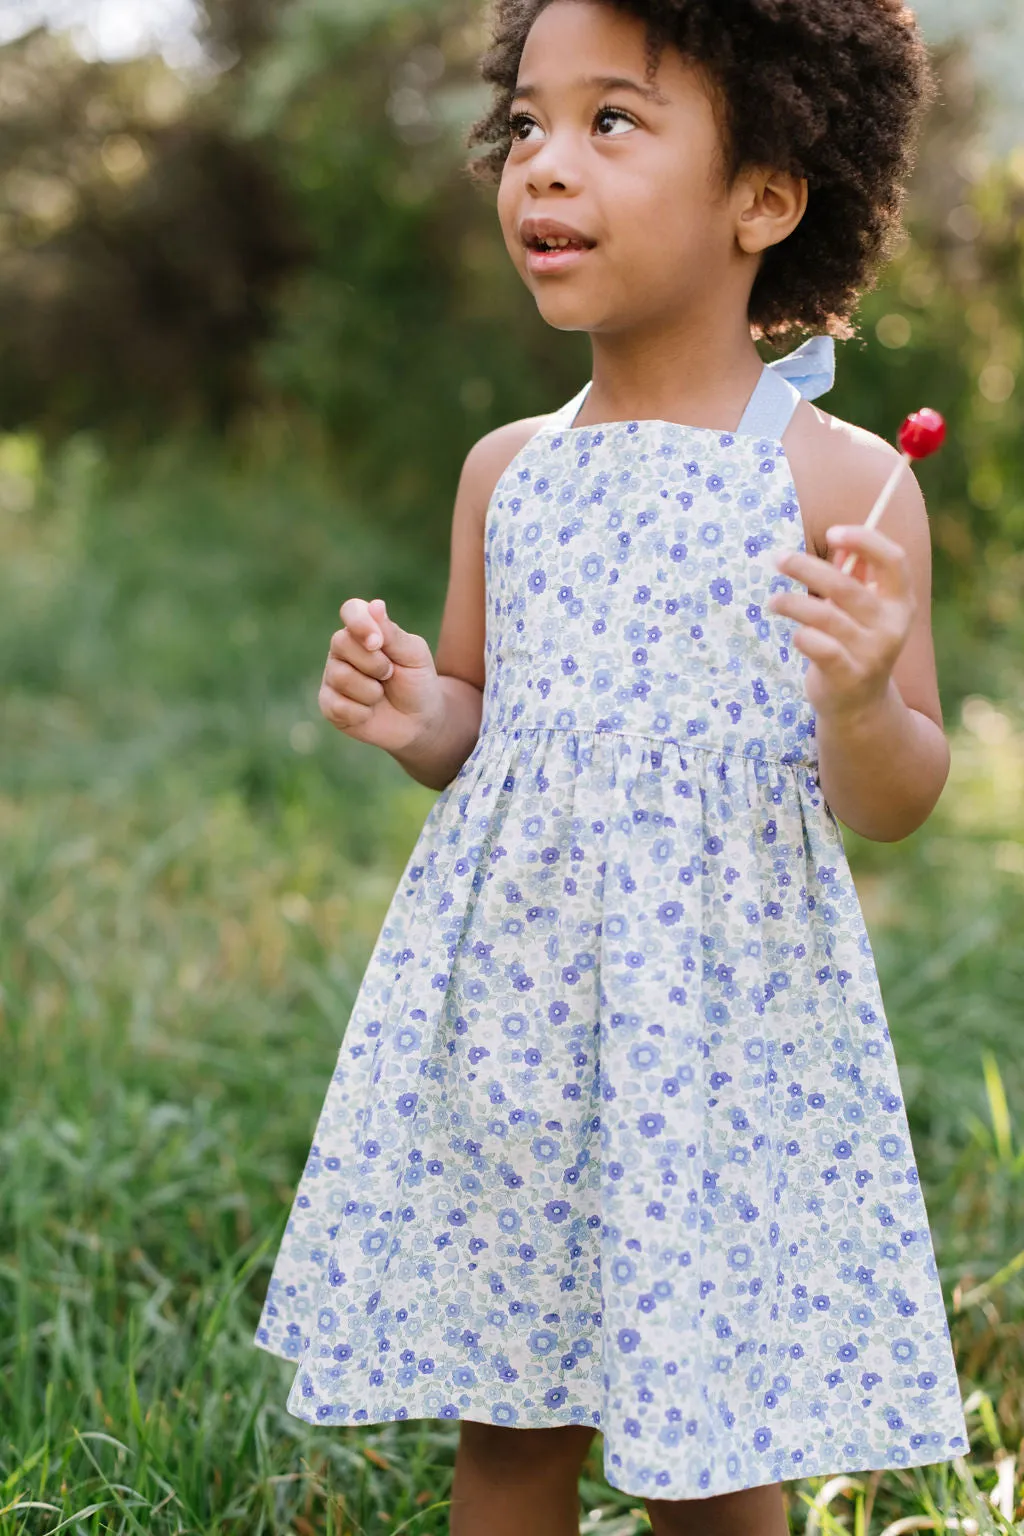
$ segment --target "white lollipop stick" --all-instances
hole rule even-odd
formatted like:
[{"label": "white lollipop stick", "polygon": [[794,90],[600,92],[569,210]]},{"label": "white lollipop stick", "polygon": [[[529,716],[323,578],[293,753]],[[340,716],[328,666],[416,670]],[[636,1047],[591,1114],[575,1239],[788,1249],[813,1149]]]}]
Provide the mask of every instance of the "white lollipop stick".
[{"label": "white lollipop stick", "polygon": [[[889,504],[905,468],[913,462],[925,458],[939,450],[945,440],[946,428],[942,415],[930,408],[925,407],[909,416],[903,424],[899,436],[899,446],[903,450],[864,525],[868,529],[874,528]],[[858,559],[858,551],[850,551],[840,569],[843,574],[850,574]]]},{"label": "white lollipop stick", "polygon": [[[905,468],[913,462],[911,454],[903,453],[899,461],[895,464],[891,473],[863,526],[867,529],[875,528],[890,502]],[[858,551],[853,551],[848,554],[841,567],[842,574],[849,574],[853,569],[858,558]]]}]

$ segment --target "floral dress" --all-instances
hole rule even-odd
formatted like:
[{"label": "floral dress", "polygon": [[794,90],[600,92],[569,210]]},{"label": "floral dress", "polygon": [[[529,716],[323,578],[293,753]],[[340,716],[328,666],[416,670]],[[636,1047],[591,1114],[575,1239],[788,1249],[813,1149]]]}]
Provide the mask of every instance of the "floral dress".
[{"label": "floral dress", "polygon": [[686,1500],[814,1474],[938,1463],[969,1448],[941,1288],[876,968],[838,824],[819,788],[814,713],[802,687],[808,660],[790,644],[794,624],[767,609],[769,593],[796,585],[771,564],[780,548],[804,549],[802,516],[781,440],[797,403],[831,383],[831,342],[821,338],[765,370],[738,431],[699,429],[653,420],[573,427],[585,390],[549,419],[506,468],[486,517],[486,678],[480,736],[461,769],[433,804],[388,909],[354,1005],[267,1293],[255,1342],[297,1364],[288,1410],[325,1427],[433,1416],[523,1428],[578,1424],[601,1430],[608,1481],[631,1494]]}]

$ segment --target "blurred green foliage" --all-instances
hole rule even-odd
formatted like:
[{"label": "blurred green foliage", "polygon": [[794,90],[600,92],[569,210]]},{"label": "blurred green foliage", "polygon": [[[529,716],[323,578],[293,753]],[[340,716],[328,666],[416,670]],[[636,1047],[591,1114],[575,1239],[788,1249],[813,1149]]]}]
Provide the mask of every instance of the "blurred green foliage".
[{"label": "blurred green foliage", "polygon": [[255,347],[270,330],[270,296],[308,249],[290,215],[286,189],[257,149],[230,134],[213,99],[193,99],[160,60],[140,59],[120,65],[84,62],[65,41],[40,30],[0,51],[0,420],[8,427],[34,426],[51,444],[77,428],[99,427],[125,448],[187,420],[216,432],[254,395]]}]

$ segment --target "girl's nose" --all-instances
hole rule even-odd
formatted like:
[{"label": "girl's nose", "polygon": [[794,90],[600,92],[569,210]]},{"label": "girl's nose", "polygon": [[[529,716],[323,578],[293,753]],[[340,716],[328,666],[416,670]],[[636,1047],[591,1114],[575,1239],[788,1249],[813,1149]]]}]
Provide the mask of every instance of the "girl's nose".
[{"label": "girl's nose", "polygon": [[571,192],[580,190],[581,178],[573,153],[562,137],[551,135],[536,151],[529,161],[526,180],[528,190],[536,195],[552,192]]}]

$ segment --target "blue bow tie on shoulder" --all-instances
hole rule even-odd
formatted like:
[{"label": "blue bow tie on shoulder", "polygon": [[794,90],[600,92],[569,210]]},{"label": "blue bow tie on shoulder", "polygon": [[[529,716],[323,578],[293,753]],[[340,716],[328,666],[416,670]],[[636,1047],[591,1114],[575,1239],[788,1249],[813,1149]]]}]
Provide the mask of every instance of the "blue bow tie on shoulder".
[{"label": "blue bow tie on shoulder", "polygon": [[828,392],[835,383],[835,344],[831,336],[817,334],[791,353],[769,364],[770,369],[783,377],[797,389],[803,398],[813,400]]}]

